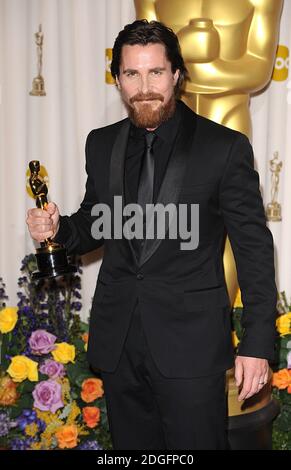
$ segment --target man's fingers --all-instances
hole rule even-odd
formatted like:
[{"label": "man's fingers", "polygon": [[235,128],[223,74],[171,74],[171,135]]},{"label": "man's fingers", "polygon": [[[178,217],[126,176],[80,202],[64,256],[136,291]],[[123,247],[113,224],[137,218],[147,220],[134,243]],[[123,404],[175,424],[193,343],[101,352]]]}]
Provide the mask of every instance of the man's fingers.
[{"label": "man's fingers", "polygon": [[49,214],[46,210],[35,208],[31,209],[29,209],[27,213],[29,218],[34,218],[39,217],[50,218],[50,212]]},{"label": "man's fingers", "polygon": [[29,230],[31,234],[35,233],[38,234],[46,232],[53,230],[53,225],[51,221],[50,221],[47,223],[42,222],[38,223],[38,222],[29,224]]},{"label": "man's fingers", "polygon": [[245,400],[249,398],[260,391],[264,386],[267,382],[268,374],[266,378],[266,375],[262,380],[261,376],[256,375],[252,377],[251,376],[247,377],[244,381],[242,390],[241,391],[239,396],[239,400]]},{"label": "man's fingers", "polygon": [[269,367],[266,367],[265,370],[262,370],[258,380],[258,385],[260,390],[264,385],[266,385],[268,383],[269,377]]},{"label": "man's fingers", "polygon": [[243,377],[243,367],[241,362],[239,361],[236,362],[235,371],[235,377],[236,385],[239,387],[241,385]]},{"label": "man's fingers", "polygon": [[49,231],[52,231],[53,229],[51,224],[46,225],[42,225],[42,224],[40,225],[36,225],[32,227],[31,228],[31,233],[42,234],[43,234]]},{"label": "man's fingers", "polygon": [[259,384],[259,379],[256,377],[254,377],[252,381],[252,385],[250,390],[248,394],[246,395],[244,399],[247,399],[259,392],[263,386]]},{"label": "man's fingers", "polygon": [[38,217],[36,218],[28,219],[28,222],[31,227],[43,225],[44,226],[51,226],[53,222],[52,221],[50,218]]},{"label": "man's fingers", "polygon": [[51,229],[51,231],[39,233],[32,233],[31,235],[33,239],[40,243],[41,242],[45,241],[44,240],[53,236],[53,232]]},{"label": "man's fingers", "polygon": [[55,213],[56,209],[56,205],[52,202],[51,202],[47,205],[46,210],[50,215],[53,215]]},{"label": "man's fingers", "polygon": [[243,379],[240,385],[240,392],[238,398],[239,401],[241,401],[249,398],[260,391],[268,380],[269,365],[266,359],[252,357],[242,356],[237,356],[235,365],[236,369],[235,376],[237,381],[241,375],[241,368],[243,371]]},{"label": "man's fingers", "polygon": [[239,402],[240,401],[245,400],[247,396],[251,391],[253,382],[251,377],[249,376],[245,376],[243,382],[243,386],[238,397]]},{"label": "man's fingers", "polygon": [[37,208],[29,209],[27,212],[27,216],[26,221],[31,237],[36,241],[40,243],[49,238],[54,237],[57,231],[58,224],[59,218],[59,212],[56,204],[52,202],[46,205],[46,210],[41,209]]},{"label": "man's fingers", "polygon": [[265,374],[263,380],[265,385],[268,381],[269,379],[269,370],[267,370],[267,372]]}]

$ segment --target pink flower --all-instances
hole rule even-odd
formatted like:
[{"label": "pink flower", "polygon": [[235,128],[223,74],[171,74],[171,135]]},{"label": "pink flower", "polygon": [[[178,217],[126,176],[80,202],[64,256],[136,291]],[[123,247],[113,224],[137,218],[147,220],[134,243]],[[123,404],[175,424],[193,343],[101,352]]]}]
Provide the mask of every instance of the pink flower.
[{"label": "pink flower", "polygon": [[39,355],[43,354],[47,354],[52,351],[55,347],[56,336],[53,335],[44,330],[35,330],[31,335],[29,339],[29,345],[33,354]]},{"label": "pink flower", "polygon": [[65,373],[65,369],[63,364],[57,362],[51,359],[46,359],[39,369],[42,374],[44,374],[48,375],[51,379],[55,379],[59,377],[64,377]]},{"label": "pink flower", "polygon": [[32,394],[34,399],[34,407],[42,411],[50,411],[54,413],[60,408],[64,406],[62,399],[62,390],[61,385],[53,380],[49,380],[47,381],[43,381],[37,384]]},{"label": "pink flower", "polygon": [[287,355],[287,368],[290,369],[291,369],[291,351],[289,351]]}]

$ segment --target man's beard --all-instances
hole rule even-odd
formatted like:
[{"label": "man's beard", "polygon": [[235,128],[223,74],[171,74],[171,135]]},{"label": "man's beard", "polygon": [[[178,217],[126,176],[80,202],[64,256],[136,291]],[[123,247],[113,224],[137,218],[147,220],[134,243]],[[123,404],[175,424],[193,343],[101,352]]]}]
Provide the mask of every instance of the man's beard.
[{"label": "man's beard", "polygon": [[[152,129],[156,128],[171,117],[174,114],[176,106],[176,101],[174,93],[170,98],[166,104],[163,104],[165,98],[161,95],[156,93],[151,93],[151,92],[144,94],[140,92],[132,97],[129,104],[124,101],[128,112],[129,117],[136,127],[143,128]],[[162,103],[157,109],[153,109],[150,100],[158,100]],[[144,102],[139,104],[139,110],[133,106],[134,102],[142,101],[147,99],[149,103]]]}]

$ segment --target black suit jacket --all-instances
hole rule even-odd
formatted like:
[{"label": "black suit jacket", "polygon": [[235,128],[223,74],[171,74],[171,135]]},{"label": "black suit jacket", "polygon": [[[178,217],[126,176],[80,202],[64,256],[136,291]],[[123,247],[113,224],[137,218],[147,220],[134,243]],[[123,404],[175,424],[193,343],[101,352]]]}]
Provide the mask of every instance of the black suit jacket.
[{"label": "black suit jacket", "polygon": [[85,196],[78,211],[70,216],[63,216],[56,240],[65,244],[70,253],[84,254],[104,244],[104,256],[99,274],[91,311],[88,356],[89,361],[95,369],[113,372],[118,363],[135,304],[138,298],[143,325],[152,355],[161,373],[167,377],[191,377],[213,374],[232,367],[234,358],[231,337],[230,306],[225,283],[222,255],[227,232],[234,252],[244,307],[242,321],[244,332],[239,351],[241,355],[273,359],[274,348],[277,291],[275,283],[272,235],[267,227],[257,173],[253,167],[253,151],[246,136],[197,115],[181,102],[182,115],[175,144],[172,149],[157,201],[165,205],[169,203],[199,204],[199,246],[193,251],[181,251],[180,246],[182,239],[150,239],[145,241],[140,261],[136,259],[133,244],[125,238],[119,239],[94,240],[91,235],[92,222],[91,209],[98,201],[113,206],[113,195],[125,196],[124,164],[130,121],[126,119],[109,126],[91,131],[86,141],[86,170],[88,175]]}]

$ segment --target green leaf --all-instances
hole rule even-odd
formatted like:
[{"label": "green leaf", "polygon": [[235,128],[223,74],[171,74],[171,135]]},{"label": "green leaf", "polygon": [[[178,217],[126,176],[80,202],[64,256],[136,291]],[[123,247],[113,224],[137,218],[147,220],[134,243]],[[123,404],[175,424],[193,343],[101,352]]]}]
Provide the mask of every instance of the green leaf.
[{"label": "green leaf", "polygon": [[87,373],[82,373],[76,378],[76,382],[75,382],[81,389],[83,381],[89,378],[92,378],[92,372],[91,374],[89,370],[88,371]]},{"label": "green leaf", "polygon": [[20,397],[17,403],[17,407],[23,410],[24,409],[31,409],[33,405],[33,398],[31,394],[32,393],[23,393]]},{"label": "green leaf", "polygon": [[70,413],[72,408],[72,404],[70,403],[66,405],[62,410],[61,414],[59,415],[59,419],[64,420],[68,417]]},{"label": "green leaf", "polygon": [[80,320],[80,324],[81,332],[83,333],[87,333],[89,331],[89,327],[88,323],[81,321]]},{"label": "green leaf", "polygon": [[73,344],[76,348],[78,352],[81,351],[81,352],[84,351],[84,344],[85,344],[83,340],[77,338],[72,341]]},{"label": "green leaf", "polygon": [[34,389],[36,385],[37,382],[32,382],[28,380],[27,380],[22,383],[21,394],[31,393]]}]

